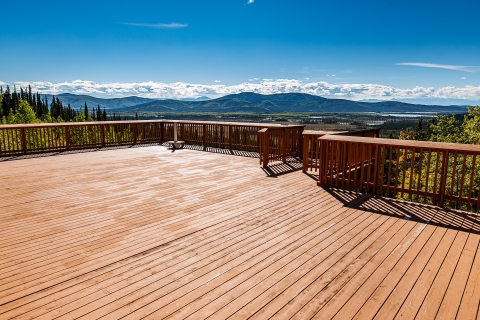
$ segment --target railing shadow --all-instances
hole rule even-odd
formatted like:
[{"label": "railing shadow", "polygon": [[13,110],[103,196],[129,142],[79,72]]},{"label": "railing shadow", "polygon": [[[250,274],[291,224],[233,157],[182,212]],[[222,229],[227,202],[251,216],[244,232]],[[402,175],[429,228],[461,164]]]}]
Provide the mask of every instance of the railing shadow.
[{"label": "railing shadow", "polygon": [[271,163],[266,167],[262,167],[262,170],[266,173],[267,177],[270,177],[275,178],[282,175],[290,173],[295,172],[302,169],[302,161],[296,158],[287,158],[287,162],[286,163],[280,162],[275,162]]},{"label": "railing shadow", "polygon": [[[449,209],[445,209],[430,205],[411,202],[387,198],[375,197],[369,195],[337,189],[329,188],[324,188],[324,190],[340,201],[347,207],[353,207],[360,210],[393,217],[399,219],[403,219],[417,222],[426,223],[436,226],[471,233],[480,234],[480,215],[462,211]],[[357,201],[363,197],[363,201]]]},{"label": "railing shadow", "polygon": [[12,161],[17,160],[37,158],[41,158],[45,157],[66,155],[73,154],[94,152],[101,151],[105,151],[121,149],[128,149],[145,147],[158,146],[158,143],[141,143],[143,144],[127,145],[110,146],[104,147],[99,147],[79,149],[64,150],[60,151],[43,152],[27,154],[21,154],[8,156],[4,156],[0,157],[0,162]]},{"label": "railing shadow", "polygon": [[[220,148],[210,147],[205,147],[197,145],[193,145],[185,144],[184,149],[214,153],[224,154],[245,157],[255,158],[259,158],[259,154],[258,152],[254,152],[237,150],[233,150]],[[162,146],[164,146],[168,147],[168,143],[163,143]]]}]

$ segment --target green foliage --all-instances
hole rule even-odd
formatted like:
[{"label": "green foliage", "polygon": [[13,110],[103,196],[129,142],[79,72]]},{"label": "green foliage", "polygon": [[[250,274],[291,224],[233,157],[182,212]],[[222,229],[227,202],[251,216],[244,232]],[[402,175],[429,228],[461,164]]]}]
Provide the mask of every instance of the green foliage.
[{"label": "green foliage", "polygon": [[36,116],[35,112],[28,102],[24,100],[20,100],[18,108],[13,118],[13,123],[18,124],[38,123],[42,122],[40,120],[36,118]]},{"label": "green foliage", "polygon": [[[434,192],[434,186],[439,186],[440,172],[446,171],[445,193],[453,195],[465,195],[467,191],[472,193],[474,197],[478,197],[480,189],[480,163],[477,158],[475,164],[473,155],[463,154],[455,155],[451,153],[447,159],[443,159],[443,154],[440,152],[431,152],[430,159],[420,158],[419,153],[412,154],[412,150],[408,150],[406,155],[402,149],[399,163],[405,163],[404,167],[399,170],[399,180],[401,176],[405,187],[420,190],[428,189],[428,192]],[[405,140],[420,140],[438,142],[473,144],[480,144],[480,106],[472,107],[468,106],[466,114],[462,122],[455,116],[437,115],[437,119],[432,119],[424,129],[421,120],[415,129],[408,128],[400,132],[399,138]],[[442,164],[436,173],[434,163],[438,162]],[[396,196],[403,199],[412,198],[404,195],[398,195]],[[455,200],[452,206],[457,207]],[[417,196],[416,200],[422,200]],[[442,168],[443,164],[448,167]]]},{"label": "green foliage", "polygon": [[448,115],[437,114],[437,119],[433,118],[424,129],[423,126],[423,119],[420,119],[416,129],[407,128],[399,133],[399,139],[404,140],[435,141],[434,142],[460,143],[469,144],[480,144],[480,106],[473,107],[467,106],[467,113],[464,117],[463,121],[461,122],[456,115],[446,116]]}]

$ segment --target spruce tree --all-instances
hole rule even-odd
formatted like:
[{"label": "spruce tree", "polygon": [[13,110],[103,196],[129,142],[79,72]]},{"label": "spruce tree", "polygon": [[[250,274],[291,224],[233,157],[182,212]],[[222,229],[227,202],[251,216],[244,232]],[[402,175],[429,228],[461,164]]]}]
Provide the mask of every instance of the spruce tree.
[{"label": "spruce tree", "polygon": [[96,116],[96,120],[98,121],[102,121],[102,112],[100,108],[100,105],[97,105]]},{"label": "spruce tree", "polygon": [[103,110],[102,117],[102,121],[107,121],[108,119],[107,118],[107,114],[105,108]]},{"label": "spruce tree", "polygon": [[85,101],[84,108],[84,113],[85,119],[88,119],[89,115],[88,107],[86,102]]}]

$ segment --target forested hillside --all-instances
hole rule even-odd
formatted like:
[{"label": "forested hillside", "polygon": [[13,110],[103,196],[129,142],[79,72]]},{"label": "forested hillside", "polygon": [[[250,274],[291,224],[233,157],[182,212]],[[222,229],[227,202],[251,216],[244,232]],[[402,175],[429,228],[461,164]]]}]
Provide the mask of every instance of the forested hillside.
[{"label": "forested hillside", "polygon": [[0,119],[2,124],[42,123],[65,122],[101,121],[116,120],[126,120],[126,118],[121,118],[114,113],[112,116],[108,117],[104,107],[102,111],[99,104],[90,110],[86,101],[76,109],[69,104],[65,105],[58,97],[52,96],[50,102],[47,96],[42,96],[38,93],[32,93],[31,87],[25,88],[20,88],[20,92],[17,92],[16,87],[12,92],[8,85],[5,91],[2,86],[0,89]]}]

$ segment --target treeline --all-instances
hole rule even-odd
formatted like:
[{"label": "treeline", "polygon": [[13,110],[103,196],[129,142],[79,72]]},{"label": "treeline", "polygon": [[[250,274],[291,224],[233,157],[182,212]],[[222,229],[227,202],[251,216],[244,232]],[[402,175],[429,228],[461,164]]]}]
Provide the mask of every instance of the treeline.
[{"label": "treeline", "polygon": [[429,141],[454,143],[473,144],[480,144],[480,106],[472,107],[467,105],[467,114],[463,115],[452,115],[450,116],[438,114],[436,118],[433,118],[429,121],[425,123],[421,117],[416,127],[410,127],[400,131],[399,139],[404,140],[410,140]]},{"label": "treeline", "polygon": [[115,114],[108,116],[104,107],[102,111],[100,106],[94,107],[90,111],[87,103],[77,109],[72,108],[69,103],[66,107],[59,98],[53,96],[50,102],[46,96],[42,97],[38,92],[32,93],[30,84],[27,88],[20,88],[20,93],[14,88],[13,93],[8,86],[4,89],[0,86],[0,119],[2,124],[40,123],[69,122],[104,121],[111,121],[130,120],[126,117],[122,117]]}]

